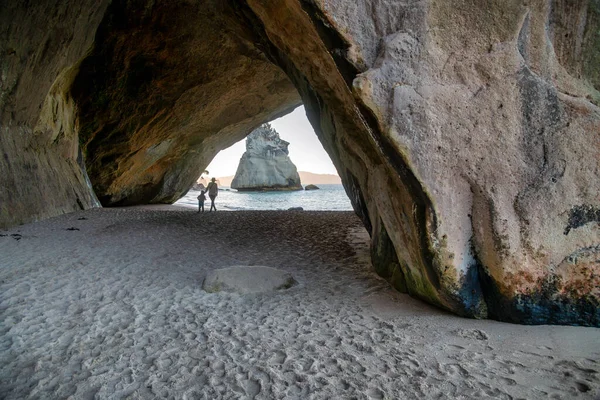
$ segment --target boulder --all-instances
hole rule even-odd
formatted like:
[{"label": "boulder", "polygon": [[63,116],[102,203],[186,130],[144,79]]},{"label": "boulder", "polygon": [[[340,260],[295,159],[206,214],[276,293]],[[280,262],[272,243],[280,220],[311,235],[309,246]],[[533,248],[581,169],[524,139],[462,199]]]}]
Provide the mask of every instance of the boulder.
[{"label": "boulder", "polygon": [[313,184],[309,184],[304,187],[305,190],[318,190],[321,189],[317,186]]},{"label": "boulder", "polygon": [[302,211],[304,210],[303,207],[292,207],[287,209],[289,210],[287,211]]},{"label": "boulder", "polygon": [[302,189],[299,175],[296,167],[289,158],[288,143],[280,138],[278,133],[268,124],[264,124],[249,134],[246,140],[246,150],[241,159],[234,177],[231,183],[231,188],[241,191],[298,190]]},{"label": "boulder", "polygon": [[262,293],[280,290],[287,289],[297,284],[290,273],[270,267],[262,266],[231,266],[233,267],[223,268],[209,272],[203,282],[202,287],[205,291],[210,293],[221,292],[233,292],[242,294],[253,293]]}]

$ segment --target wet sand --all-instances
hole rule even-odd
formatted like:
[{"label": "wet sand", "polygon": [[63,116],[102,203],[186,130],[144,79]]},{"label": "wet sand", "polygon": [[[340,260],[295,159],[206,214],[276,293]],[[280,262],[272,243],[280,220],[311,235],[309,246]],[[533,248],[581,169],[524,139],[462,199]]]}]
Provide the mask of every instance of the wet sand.
[{"label": "wet sand", "polygon": [[[351,212],[224,212],[199,214],[171,206],[88,210],[0,232],[0,399],[282,399],[483,399],[545,399],[600,398],[600,328],[549,326],[521,326],[492,321],[461,319],[397,292],[372,272],[368,255],[367,234]],[[290,272],[299,285],[283,291],[258,294],[205,293],[200,287],[207,271],[237,265],[264,265]]]}]

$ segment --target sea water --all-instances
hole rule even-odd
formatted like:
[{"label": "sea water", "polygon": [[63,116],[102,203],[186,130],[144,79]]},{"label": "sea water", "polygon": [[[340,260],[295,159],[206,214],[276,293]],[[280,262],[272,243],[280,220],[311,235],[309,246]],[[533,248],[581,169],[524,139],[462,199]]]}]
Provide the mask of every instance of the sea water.
[{"label": "sea water", "polygon": [[[258,192],[239,192],[228,187],[220,187],[215,203],[218,210],[285,210],[296,207],[301,207],[305,210],[351,211],[352,207],[344,189],[341,184],[320,184],[318,190],[313,190]],[[201,192],[191,190],[174,204],[198,209],[197,197]],[[208,211],[210,207],[210,200],[207,194],[207,199],[205,203],[205,210]]]}]

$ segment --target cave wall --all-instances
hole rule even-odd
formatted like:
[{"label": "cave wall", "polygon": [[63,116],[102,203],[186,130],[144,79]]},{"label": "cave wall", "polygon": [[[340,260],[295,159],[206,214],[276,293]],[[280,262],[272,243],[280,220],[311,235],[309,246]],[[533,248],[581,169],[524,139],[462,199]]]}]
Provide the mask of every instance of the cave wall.
[{"label": "cave wall", "polygon": [[596,0],[488,1],[485,7],[473,0],[427,1],[215,0],[211,1],[117,1],[109,3],[82,2],[77,8],[46,0],[32,7],[23,2],[1,5],[2,70],[0,99],[3,188],[0,199],[1,225],[6,226],[97,205],[86,174],[103,205],[172,202],[182,195],[219,150],[228,147],[261,123],[290,111],[302,101],[315,131],[336,166],[355,209],[372,236],[373,266],[399,290],[461,315],[525,323],[561,323],[600,326],[600,102],[599,85],[600,3]]},{"label": "cave wall", "polygon": [[400,290],[462,315],[528,323],[600,324],[600,230],[598,214],[600,197],[600,117],[598,83],[598,2],[536,1],[492,1],[484,7],[473,1],[385,2],[299,1],[246,1],[249,22],[271,46],[274,62],[283,67],[299,89],[313,125],[341,174],[354,206],[372,232],[374,267]]},{"label": "cave wall", "polygon": [[[469,287],[467,295],[463,295],[462,283],[436,268],[433,252],[429,242],[429,234],[437,219],[429,197],[391,138],[385,135],[376,115],[356,98],[353,85],[359,71],[346,57],[348,42],[333,29],[324,12],[314,4],[291,1],[282,2],[248,1],[246,13],[249,25],[261,31],[260,37],[272,44],[269,53],[275,62],[287,71],[302,95],[308,117],[338,170],[354,207],[371,233],[374,246],[374,264],[379,272],[396,282],[396,287],[424,300],[462,315],[487,317],[485,304],[479,292],[472,293],[473,288]],[[397,255],[389,254],[392,245]]]},{"label": "cave wall", "polygon": [[21,1],[0,2],[0,228],[49,217],[71,211],[93,207],[98,205],[86,175],[73,117],[75,105],[69,93],[71,83],[80,63],[93,43],[95,32],[109,1],[82,1],[72,5],[58,0],[37,2],[34,8]]},{"label": "cave wall", "polygon": [[79,134],[88,171],[98,198],[106,206],[173,202],[186,193],[218,151],[239,141],[258,125],[289,112],[301,103],[298,93],[285,74],[268,60],[243,33],[230,7],[215,0],[199,2],[179,1],[149,2],[142,7],[139,2],[112,2],[98,28],[93,50],[82,62],[72,87],[73,96],[78,106]]},{"label": "cave wall", "polygon": [[229,7],[216,0],[200,2],[179,1],[147,2],[143,1],[66,2],[43,0],[33,5],[26,2],[0,3],[1,66],[0,99],[1,124],[0,148],[3,154],[0,164],[2,187],[0,194],[0,228],[72,211],[100,206],[173,202],[186,193],[216,153],[242,139],[256,126],[291,111],[301,103],[298,93],[283,71],[268,61],[240,29]]},{"label": "cave wall", "polygon": [[[516,322],[600,324],[600,227],[594,213],[600,206],[600,92],[598,57],[600,53],[600,1],[489,1],[484,8],[478,1],[456,1],[416,2],[355,2],[352,6],[332,0],[321,5],[328,20],[349,44],[347,58],[361,71],[353,82],[354,95],[376,115],[381,131],[392,140],[399,155],[404,156],[430,199],[435,221],[428,233],[428,246],[432,250],[434,270],[464,298],[470,289],[483,297],[489,317]],[[380,216],[402,259],[400,246],[407,241],[396,235],[399,216],[390,215],[391,208],[381,207]],[[351,22],[359,18],[366,22],[359,27]]]}]

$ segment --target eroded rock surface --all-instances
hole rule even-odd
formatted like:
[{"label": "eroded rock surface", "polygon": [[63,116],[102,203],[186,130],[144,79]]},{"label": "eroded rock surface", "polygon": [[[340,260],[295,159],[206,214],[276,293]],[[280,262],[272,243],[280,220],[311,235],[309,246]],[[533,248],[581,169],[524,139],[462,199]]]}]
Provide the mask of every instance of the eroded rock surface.
[{"label": "eroded rock surface", "polygon": [[108,1],[85,0],[76,3],[44,1],[28,6],[21,2],[0,1],[0,228],[40,219],[68,212],[97,206],[98,202],[88,181],[83,158],[79,150],[78,133],[73,124],[76,105],[69,92],[78,64],[93,44],[96,29],[104,15]]},{"label": "eroded rock surface", "polygon": [[[105,205],[169,202],[184,194],[216,153],[248,134],[256,126],[294,108],[301,99],[318,136],[335,164],[355,208],[371,235],[374,268],[399,289],[461,315],[528,323],[563,323],[600,325],[600,228],[597,216],[600,205],[600,4],[596,1],[539,0],[531,2],[495,0],[482,5],[474,0],[390,1],[311,1],[291,0],[107,2],[80,1],[76,6],[45,0],[32,4],[3,2],[0,6],[0,112],[2,117],[0,223],[5,226],[96,205],[94,192]],[[89,188],[85,167],[95,190]]]},{"label": "eroded rock surface", "polygon": [[249,32],[244,32],[237,21],[234,9],[216,0],[202,2],[160,1],[141,7],[139,3],[112,2],[98,30],[93,50],[83,62],[73,85],[73,95],[79,106],[80,137],[90,177],[97,195],[103,205],[125,205],[143,203],[170,203],[182,196],[193,184],[218,151],[242,139],[258,125],[293,110],[300,102],[297,91],[282,70],[268,60],[256,47]]},{"label": "eroded rock surface", "polygon": [[586,223],[564,235],[571,216],[583,208],[598,208],[600,193],[598,145],[600,138],[600,123],[598,67],[600,10],[597,2],[538,1],[526,6],[519,1],[494,1],[483,7],[476,2],[450,1],[411,2],[335,1],[313,3],[288,1],[275,3],[248,0],[248,4],[275,48],[272,52],[299,89],[312,122],[339,171],[355,207],[372,234],[374,263],[378,271],[399,289],[460,314],[475,317],[490,317],[514,322],[600,324],[600,264],[591,265],[589,259],[600,240],[599,225],[586,211]]},{"label": "eroded rock surface", "polygon": [[[429,199],[425,231],[432,258],[430,262],[441,284],[465,301],[480,301],[479,313],[508,321],[600,323],[600,263],[593,266],[572,256],[600,243],[600,226],[591,219],[565,235],[573,209],[598,207],[600,199],[600,152],[600,99],[597,58],[600,53],[599,2],[538,1],[527,6],[518,1],[494,1],[484,8],[474,3],[465,9],[457,2],[432,1],[426,8],[420,3],[402,5],[397,11],[409,18],[393,20],[388,6],[379,6],[372,19],[375,32],[381,32],[381,46],[378,51],[365,37],[372,36],[343,21],[363,13],[332,4],[333,17],[356,53],[350,52],[353,65],[363,65],[353,84],[353,91],[375,116],[399,153],[404,156]],[[379,213],[403,263],[406,258],[397,226],[403,217],[382,206]]]},{"label": "eroded rock surface", "polygon": [[247,136],[246,143],[246,150],[241,159],[234,177],[231,183],[232,188],[243,191],[286,190],[302,190],[301,181],[296,167],[289,157],[288,143],[280,138],[278,133],[268,124],[263,124]]}]

